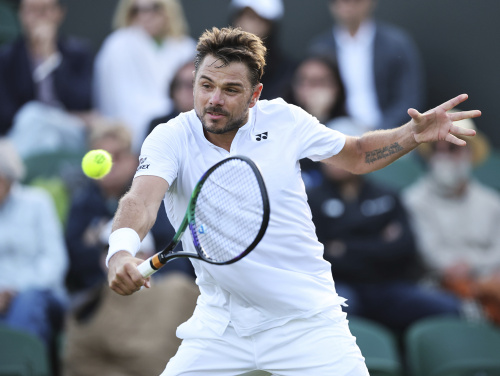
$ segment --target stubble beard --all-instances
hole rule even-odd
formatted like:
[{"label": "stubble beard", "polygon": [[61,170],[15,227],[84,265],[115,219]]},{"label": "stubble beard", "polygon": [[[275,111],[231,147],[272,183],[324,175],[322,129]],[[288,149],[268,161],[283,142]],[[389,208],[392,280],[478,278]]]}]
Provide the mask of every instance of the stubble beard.
[{"label": "stubble beard", "polygon": [[[247,104],[246,109],[239,117],[235,119],[229,116],[229,113],[220,109],[216,107],[209,107],[204,109],[202,117],[196,110],[197,117],[200,119],[204,130],[209,133],[218,135],[223,134],[237,130],[245,124],[247,120],[249,111],[248,106],[251,101],[251,97]],[[222,128],[210,128],[207,123],[204,119],[204,117],[208,112],[212,112],[224,115],[227,120],[227,124]],[[211,122],[215,125],[220,121],[216,120]]]}]

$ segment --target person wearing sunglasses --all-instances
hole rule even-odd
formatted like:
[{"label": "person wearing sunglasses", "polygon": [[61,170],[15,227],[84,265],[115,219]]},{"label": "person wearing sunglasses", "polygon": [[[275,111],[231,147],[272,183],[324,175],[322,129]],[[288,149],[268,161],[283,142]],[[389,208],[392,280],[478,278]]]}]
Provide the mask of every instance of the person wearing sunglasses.
[{"label": "person wearing sunglasses", "polygon": [[164,114],[172,109],[173,104],[167,89],[177,70],[195,55],[195,42],[188,34],[188,27],[181,4],[176,0],[120,0],[117,5],[113,25],[115,29],[106,39],[96,57],[95,72],[94,99],[98,111],[106,116],[124,121],[129,125],[134,142],[133,149],[137,152],[144,137],[151,119]]}]

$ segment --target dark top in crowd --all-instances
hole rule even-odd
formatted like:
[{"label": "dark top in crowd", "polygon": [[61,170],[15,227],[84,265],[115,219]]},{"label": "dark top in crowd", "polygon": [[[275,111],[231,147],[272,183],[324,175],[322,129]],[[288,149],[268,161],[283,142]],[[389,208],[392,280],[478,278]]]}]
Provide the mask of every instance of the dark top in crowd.
[{"label": "dark top in crowd", "polygon": [[0,52],[0,134],[6,134],[12,126],[14,116],[21,107],[29,101],[36,100],[63,108],[71,112],[83,112],[91,109],[91,85],[93,68],[93,55],[90,47],[86,41],[72,37],[63,37],[58,35],[58,29],[64,15],[64,11],[56,0],[43,1],[35,0],[25,0],[21,2],[19,14],[23,28],[23,35],[10,44],[3,46]]},{"label": "dark top in crowd", "polygon": [[421,268],[414,238],[406,213],[396,192],[389,188],[374,184],[367,179],[361,178],[358,196],[349,201],[342,197],[339,186],[326,178],[321,186],[311,189],[307,194],[319,240],[325,245],[325,257],[332,265],[332,270],[335,281],[351,283],[379,283],[397,280],[415,280],[420,276]]},{"label": "dark top in crowd", "polygon": [[190,61],[182,66],[176,73],[169,86],[168,92],[173,104],[173,110],[169,113],[163,116],[153,119],[150,123],[148,130],[147,135],[159,124],[165,123],[176,117],[182,112],[186,112],[192,110],[194,105],[193,88],[193,72],[195,69],[194,61]]},{"label": "dark top in crowd", "polygon": [[[106,223],[111,220],[116,210],[118,201],[104,196],[100,187],[95,182],[91,182],[75,194],[71,206],[65,234],[69,252],[70,266],[67,278],[68,289],[73,292],[83,291],[101,284],[106,280],[106,272],[102,266],[103,248],[99,238],[100,232]],[[163,202],[159,209],[156,223],[151,230],[157,251],[166,246],[175,233],[167,217]],[[190,262],[185,258],[171,263],[162,268],[162,272],[167,272],[171,270],[178,270],[192,276],[194,275]],[[88,230],[95,227],[98,232],[94,235]],[[89,241],[88,237],[95,235],[95,241]]]}]

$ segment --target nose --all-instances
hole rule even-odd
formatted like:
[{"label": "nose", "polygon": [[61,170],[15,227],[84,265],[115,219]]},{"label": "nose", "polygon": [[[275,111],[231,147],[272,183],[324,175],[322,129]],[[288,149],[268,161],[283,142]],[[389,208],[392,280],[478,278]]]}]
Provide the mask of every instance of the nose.
[{"label": "nose", "polygon": [[216,88],[215,91],[214,89],[210,98],[210,105],[215,106],[222,106],[224,103],[223,94],[221,89],[220,88]]}]

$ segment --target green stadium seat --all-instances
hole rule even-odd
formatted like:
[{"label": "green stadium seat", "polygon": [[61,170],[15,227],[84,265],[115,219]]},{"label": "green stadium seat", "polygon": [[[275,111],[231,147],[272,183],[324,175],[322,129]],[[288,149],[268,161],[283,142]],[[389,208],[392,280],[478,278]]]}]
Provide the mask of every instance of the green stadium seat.
[{"label": "green stadium seat", "polygon": [[7,43],[11,41],[17,37],[20,31],[18,20],[16,12],[12,6],[4,0],[0,0],[0,45]]},{"label": "green stadium seat", "polygon": [[411,326],[408,331],[405,338],[408,366],[412,376],[500,376],[500,328],[484,322],[469,322],[459,318],[451,317],[435,317],[421,320]]},{"label": "green stadium seat", "polygon": [[425,171],[425,166],[412,152],[402,157],[384,168],[370,173],[366,175],[368,179],[371,179],[386,186],[391,187],[399,191],[417,180]]},{"label": "green stadium seat", "polygon": [[64,180],[71,179],[76,174],[82,175],[81,168],[81,162],[83,155],[83,153],[79,151],[74,152],[68,151],[58,151],[56,152],[50,152],[31,156],[26,158],[24,161],[26,168],[26,174],[24,182],[28,184],[35,179],[41,177],[45,178],[58,177],[62,178]]},{"label": "green stadium seat", "polygon": [[0,376],[50,376],[49,356],[45,345],[37,338],[29,334],[8,328],[4,326],[0,326]]},{"label": "green stadium seat", "polygon": [[356,337],[356,341],[364,357],[368,369],[371,376],[398,376],[402,375],[402,366],[395,338],[391,331],[378,323],[358,317],[349,317],[349,326],[352,334]]},{"label": "green stadium seat", "polygon": [[477,179],[485,184],[494,188],[500,191],[500,150],[492,150],[492,151],[488,158],[484,163],[477,167],[474,171],[474,175]]}]

